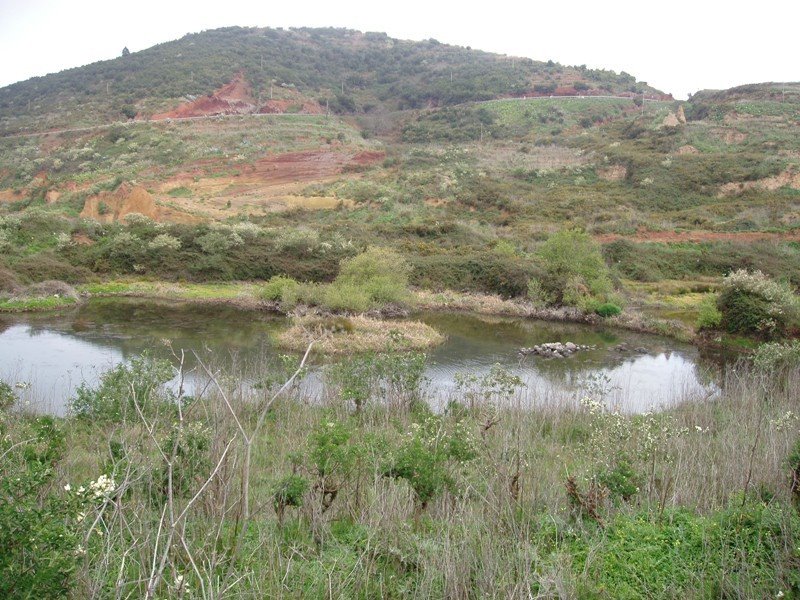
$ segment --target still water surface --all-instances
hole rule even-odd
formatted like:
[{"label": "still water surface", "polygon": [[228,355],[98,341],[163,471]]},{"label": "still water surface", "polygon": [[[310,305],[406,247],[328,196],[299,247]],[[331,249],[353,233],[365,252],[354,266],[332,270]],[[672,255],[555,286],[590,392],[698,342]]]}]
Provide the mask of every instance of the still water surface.
[{"label": "still water surface", "polygon": [[[601,379],[608,392],[606,401],[625,410],[642,412],[713,393],[715,386],[710,375],[712,362],[703,359],[694,347],[663,338],[606,328],[509,318],[443,313],[423,313],[415,315],[447,336],[447,341],[428,353],[426,374],[431,402],[441,406],[455,390],[455,374],[460,372],[487,373],[496,362],[520,376],[526,384],[521,400],[527,403],[575,402],[584,395],[587,381]],[[146,350],[165,357],[169,354],[162,340],[171,340],[173,348],[194,351],[218,362],[247,364],[267,360],[279,352],[272,344],[273,336],[288,324],[284,318],[266,313],[216,306],[206,306],[137,299],[94,299],[74,309],[56,314],[0,315],[0,379],[19,385],[20,396],[37,409],[64,415],[68,400],[81,382],[95,383],[105,370]],[[520,358],[516,352],[520,347],[555,341],[594,345],[598,348],[564,359]],[[320,393],[322,377],[313,371],[303,390],[312,397]],[[643,351],[618,352],[614,347],[623,343]]]}]

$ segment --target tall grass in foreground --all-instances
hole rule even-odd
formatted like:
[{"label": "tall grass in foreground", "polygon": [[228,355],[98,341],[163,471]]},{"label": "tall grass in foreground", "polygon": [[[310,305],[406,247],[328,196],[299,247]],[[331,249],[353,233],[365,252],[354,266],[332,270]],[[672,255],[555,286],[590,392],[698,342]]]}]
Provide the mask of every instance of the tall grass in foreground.
[{"label": "tall grass in foreground", "polygon": [[[301,394],[304,366],[289,358],[274,366],[235,364],[225,371],[197,359],[193,368],[200,383],[189,394],[182,386],[188,367],[179,369],[178,387],[165,387],[165,365],[145,356],[111,372],[96,388],[83,388],[73,404],[74,415],[65,420],[28,416],[11,410],[14,388],[3,386],[0,511],[0,593],[3,597],[156,598],[485,598],[670,598],[796,597],[800,592],[800,519],[797,514],[798,426],[798,368],[773,375],[743,366],[727,370],[717,396],[690,402],[663,413],[628,415],[607,410],[603,381],[587,387],[579,403],[561,408],[551,401],[530,407],[519,380],[499,367],[486,376],[462,375],[455,400],[437,414],[429,410],[417,360],[387,356],[349,361],[330,370],[323,398],[311,403]],[[183,354],[175,352],[179,365],[190,363]]]}]

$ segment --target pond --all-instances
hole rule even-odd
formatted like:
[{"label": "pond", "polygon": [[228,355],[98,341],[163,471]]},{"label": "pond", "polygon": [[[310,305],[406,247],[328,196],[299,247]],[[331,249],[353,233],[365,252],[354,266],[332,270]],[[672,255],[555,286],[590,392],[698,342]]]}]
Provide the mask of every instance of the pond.
[{"label": "pond", "polygon": [[[532,405],[547,403],[575,403],[585,395],[586,385],[601,385],[606,391],[606,402],[627,411],[643,412],[714,393],[714,361],[701,356],[696,347],[656,336],[636,334],[611,328],[479,315],[427,312],[414,315],[447,336],[446,342],[427,353],[426,373],[429,398],[434,405],[441,406],[456,392],[456,373],[486,374],[497,363],[519,376],[525,383],[518,400]],[[223,307],[138,299],[93,299],[69,311],[44,314],[0,315],[0,378],[16,386],[21,398],[35,410],[64,414],[70,397],[81,382],[95,383],[105,370],[146,350],[166,358],[170,353],[163,340],[170,340],[174,349],[184,349],[228,365],[262,362],[280,353],[273,345],[273,336],[287,326],[287,319],[274,314]],[[562,359],[519,356],[518,349],[556,340],[595,347]],[[307,379],[304,390],[311,398],[319,394],[323,379],[316,368]]]}]

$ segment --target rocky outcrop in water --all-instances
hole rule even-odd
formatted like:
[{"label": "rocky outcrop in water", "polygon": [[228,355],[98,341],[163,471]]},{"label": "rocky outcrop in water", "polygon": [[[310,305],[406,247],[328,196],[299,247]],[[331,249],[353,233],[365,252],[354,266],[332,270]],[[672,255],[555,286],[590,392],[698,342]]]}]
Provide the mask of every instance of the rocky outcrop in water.
[{"label": "rocky outcrop in water", "polygon": [[532,355],[547,358],[565,358],[579,351],[592,350],[596,348],[595,346],[584,345],[580,345],[570,342],[563,343],[561,342],[554,342],[550,343],[546,343],[527,348],[525,347],[519,349],[518,353],[522,356],[528,356]]}]

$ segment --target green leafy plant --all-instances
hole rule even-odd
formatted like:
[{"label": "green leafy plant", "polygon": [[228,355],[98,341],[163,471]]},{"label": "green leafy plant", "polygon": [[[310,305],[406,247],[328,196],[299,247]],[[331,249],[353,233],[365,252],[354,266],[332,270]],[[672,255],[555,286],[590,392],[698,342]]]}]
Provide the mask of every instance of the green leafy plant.
[{"label": "green leafy plant", "polygon": [[717,299],[715,295],[707,295],[702,301],[698,307],[699,312],[696,325],[699,330],[710,330],[717,329],[720,325],[722,321],[722,314],[717,307]]},{"label": "green leafy plant", "polygon": [[771,337],[783,335],[791,323],[797,318],[798,299],[788,285],[774,281],[760,271],[750,272],[743,269],[731,273],[724,278],[717,305],[722,315],[721,325],[730,333],[753,334]]},{"label": "green leafy plant", "polygon": [[309,481],[304,477],[296,474],[292,474],[284,477],[277,482],[274,487],[273,498],[273,504],[278,518],[279,526],[282,527],[284,522],[285,510],[290,507],[301,507],[303,504],[303,498],[309,486]]},{"label": "green leafy plant", "polygon": [[604,318],[612,317],[621,314],[622,310],[619,306],[611,302],[607,302],[599,305],[595,310],[598,315]]},{"label": "green leafy plant", "polygon": [[390,452],[384,474],[389,477],[406,481],[414,492],[416,515],[422,513],[431,501],[447,490],[456,491],[457,487],[454,475],[458,467],[474,460],[477,456],[475,444],[470,433],[460,420],[449,429],[440,417],[431,416],[421,423],[413,423],[398,447]]},{"label": "green leafy plant", "polygon": [[145,353],[130,360],[128,364],[122,363],[103,374],[98,385],[94,388],[83,382],[76,391],[76,396],[69,401],[70,412],[79,417],[95,420],[120,421],[139,418],[136,404],[146,414],[155,411],[160,407],[173,408],[163,391],[163,385],[174,376],[172,365],[167,361],[155,358]]},{"label": "green leafy plant", "polygon": [[410,300],[408,286],[410,271],[410,267],[403,257],[391,250],[376,247],[372,247],[353,258],[342,260],[340,272],[333,284],[333,288],[349,289],[351,293],[360,290],[368,299],[370,303],[377,305],[390,304],[407,304]]}]

